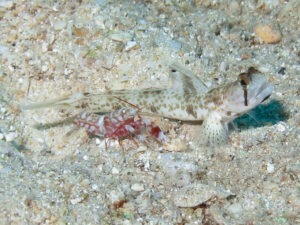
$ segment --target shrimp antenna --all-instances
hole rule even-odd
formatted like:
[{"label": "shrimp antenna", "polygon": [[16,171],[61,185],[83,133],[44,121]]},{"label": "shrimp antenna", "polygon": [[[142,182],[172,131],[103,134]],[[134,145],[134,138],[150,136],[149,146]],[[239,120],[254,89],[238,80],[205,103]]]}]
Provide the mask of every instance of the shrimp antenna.
[{"label": "shrimp antenna", "polygon": [[117,99],[118,99],[118,100],[123,102],[129,105],[134,108],[136,108],[139,112],[139,113],[143,115],[150,116],[160,117],[159,115],[151,113],[144,112],[143,113],[142,108],[139,107],[119,97],[115,96],[112,96]]},{"label": "shrimp antenna", "polygon": [[124,102],[129,105],[133,107],[134,108],[138,109],[138,111],[142,111],[140,110],[142,109],[137,106],[119,97],[115,96],[113,97],[117,99],[120,101]]}]

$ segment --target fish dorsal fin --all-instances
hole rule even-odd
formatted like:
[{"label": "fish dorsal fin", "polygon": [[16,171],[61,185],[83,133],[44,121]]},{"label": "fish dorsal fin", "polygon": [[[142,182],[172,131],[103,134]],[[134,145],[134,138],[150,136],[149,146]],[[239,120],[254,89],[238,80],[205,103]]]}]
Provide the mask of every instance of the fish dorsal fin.
[{"label": "fish dorsal fin", "polygon": [[205,83],[199,78],[191,71],[184,66],[176,62],[174,62],[169,65],[170,75],[170,76],[172,83],[172,89],[181,90],[185,93],[191,93],[204,94],[209,90]]}]

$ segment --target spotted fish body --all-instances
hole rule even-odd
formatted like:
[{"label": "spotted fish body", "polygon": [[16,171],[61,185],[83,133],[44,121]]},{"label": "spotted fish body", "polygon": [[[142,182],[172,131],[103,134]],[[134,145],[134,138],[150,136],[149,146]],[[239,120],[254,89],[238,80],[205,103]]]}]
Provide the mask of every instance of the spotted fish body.
[{"label": "spotted fish body", "polygon": [[227,141],[227,130],[228,123],[257,106],[271,95],[273,87],[268,81],[265,75],[252,68],[246,73],[240,74],[237,80],[210,90],[205,85],[199,78],[195,76],[187,69],[177,64],[170,64],[170,76],[172,83],[171,87],[159,89],[121,90],[112,91],[104,93],[77,93],[61,98],[42,103],[33,104],[22,108],[29,109],[65,105],[80,108],[84,107],[87,112],[110,112],[124,107],[128,107],[128,103],[139,107],[144,114],[153,115],[184,121],[202,121],[202,129],[199,139],[203,139],[205,144],[218,144]]}]

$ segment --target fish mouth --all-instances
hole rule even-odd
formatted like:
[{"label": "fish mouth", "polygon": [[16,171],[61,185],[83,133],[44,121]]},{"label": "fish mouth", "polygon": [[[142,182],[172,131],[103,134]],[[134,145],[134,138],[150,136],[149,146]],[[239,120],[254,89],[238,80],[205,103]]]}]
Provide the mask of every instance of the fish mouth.
[{"label": "fish mouth", "polygon": [[254,106],[261,103],[265,101],[270,97],[273,90],[273,87],[269,82],[266,76],[261,73],[257,70],[251,67],[248,71],[247,73],[240,74],[240,85],[242,86],[244,95],[244,105],[247,106]]},{"label": "fish mouth", "polygon": [[271,95],[271,94],[267,96],[261,101],[261,103],[267,100]]},{"label": "fish mouth", "polygon": [[269,83],[266,77],[264,76],[265,77],[260,78],[264,80],[261,85],[257,90],[255,97],[256,100],[261,103],[265,101],[270,97],[273,90],[273,86]]}]

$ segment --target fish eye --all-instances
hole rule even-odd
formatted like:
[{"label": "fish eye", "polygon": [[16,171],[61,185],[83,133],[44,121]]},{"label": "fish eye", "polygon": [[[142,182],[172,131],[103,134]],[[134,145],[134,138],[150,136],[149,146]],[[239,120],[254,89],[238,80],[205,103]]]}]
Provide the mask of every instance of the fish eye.
[{"label": "fish eye", "polygon": [[240,82],[240,83],[242,86],[246,86],[248,84],[245,82],[246,81],[242,79]]},{"label": "fish eye", "polygon": [[243,73],[239,75],[240,80],[240,84],[244,87],[245,87],[250,84],[251,80],[248,74],[244,73]]},{"label": "fish eye", "polygon": [[248,106],[248,95],[247,86],[250,82],[251,80],[249,76],[247,75],[249,74],[243,73],[239,75],[240,81],[240,83],[243,89],[244,99],[244,105],[247,106]]}]

